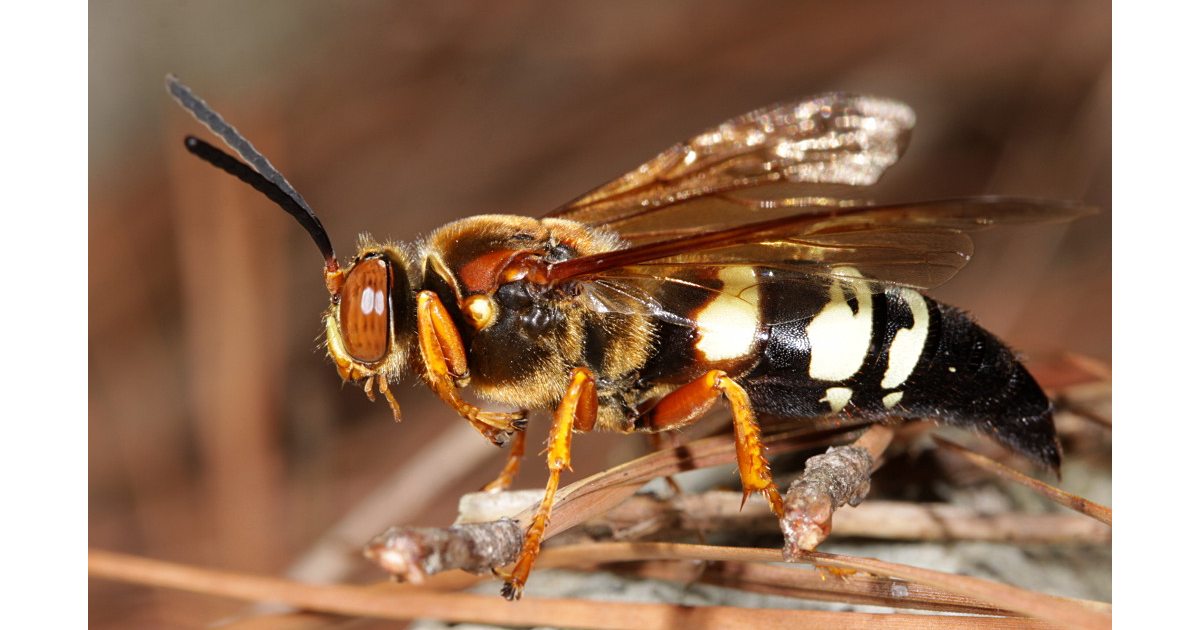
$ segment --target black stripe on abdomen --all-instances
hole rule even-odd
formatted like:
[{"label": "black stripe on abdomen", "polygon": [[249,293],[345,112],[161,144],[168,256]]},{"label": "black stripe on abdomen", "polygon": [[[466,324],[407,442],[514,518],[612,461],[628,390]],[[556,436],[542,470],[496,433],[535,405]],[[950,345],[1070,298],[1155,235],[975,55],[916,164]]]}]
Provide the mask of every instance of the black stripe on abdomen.
[{"label": "black stripe on abdomen", "polygon": [[[770,326],[764,361],[742,380],[758,413],[794,418],[822,416],[836,411],[871,420],[894,418],[928,418],[989,433],[1012,448],[1056,469],[1060,458],[1049,403],[1041,389],[1005,344],[973,322],[964,312],[936,302],[909,289],[895,288],[873,295],[870,347],[852,376],[838,380],[824,380],[813,366],[813,353],[836,349],[814,346],[810,333],[811,321],[787,321],[789,312],[813,312],[810,295],[781,295],[769,302],[776,325]],[[847,328],[846,338],[854,342],[853,331]],[[851,357],[857,360],[857,345]]]},{"label": "black stripe on abdomen", "polygon": [[[912,325],[912,318],[900,297],[889,292],[872,294],[869,290],[855,291],[851,281],[832,286],[799,291],[794,283],[780,283],[779,290],[768,292],[769,298],[764,308],[769,323],[763,359],[753,371],[741,379],[747,387],[756,409],[762,413],[784,417],[815,417],[843,411],[856,415],[874,415],[885,411],[883,398],[887,393],[880,384],[887,367],[886,356],[898,330]],[[814,320],[819,322],[813,335]]]},{"label": "black stripe on abdomen", "polygon": [[930,300],[932,310],[938,313],[941,324],[928,359],[913,376],[914,381],[904,400],[904,417],[932,418],[946,423],[987,433],[1015,450],[1057,470],[1061,456],[1052,416],[1052,406],[1042,389],[1018,359],[1013,351],[997,338],[974,322],[965,312]]}]

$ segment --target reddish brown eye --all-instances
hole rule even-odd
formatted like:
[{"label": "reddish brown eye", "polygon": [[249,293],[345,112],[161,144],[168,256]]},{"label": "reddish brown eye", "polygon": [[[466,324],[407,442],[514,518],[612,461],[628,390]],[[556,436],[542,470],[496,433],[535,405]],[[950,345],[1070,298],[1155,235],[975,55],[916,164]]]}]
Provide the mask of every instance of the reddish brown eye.
[{"label": "reddish brown eye", "polygon": [[388,263],[383,258],[368,258],[356,264],[347,276],[341,292],[340,307],[340,325],[345,348],[354,359],[366,363],[377,362],[385,357],[389,342],[389,321],[390,271]]}]

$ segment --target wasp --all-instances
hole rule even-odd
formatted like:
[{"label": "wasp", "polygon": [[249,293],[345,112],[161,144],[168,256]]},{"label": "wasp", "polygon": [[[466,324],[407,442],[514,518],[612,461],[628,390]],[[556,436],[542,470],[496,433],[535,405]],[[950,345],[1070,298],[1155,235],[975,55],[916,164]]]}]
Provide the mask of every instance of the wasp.
[{"label": "wasp", "polygon": [[[340,264],[326,232],[305,200],[252,144],[173,76],[166,79],[169,93],[246,162],[192,136],[185,138],[186,150],[253,186],[298,220],[321,251],[330,302],[324,315],[326,348],[342,379],[384,396],[398,420],[401,412],[388,387],[411,374],[423,379],[432,391],[492,443],[513,445],[505,467],[490,489],[508,488],[523,452],[528,411],[550,410],[546,490],[502,594],[518,599],[541,545],[562,471],[570,466],[573,434],[600,431],[659,433],[687,427],[720,402],[731,412],[739,474],[745,497],[760,492],[780,518],[783,506],[760,438],[760,417],[800,421],[834,414],[874,422],[926,418],[986,433],[1015,451],[1056,471],[1061,457],[1049,400],[1010,348],[962,312],[921,293],[949,279],[971,257],[971,232],[994,225],[1069,220],[1084,212],[1076,204],[989,197],[900,204],[873,204],[862,195],[902,155],[916,121],[912,109],[894,100],[836,92],[739,115],[671,147],[629,172],[539,217],[480,215],[444,225],[413,246],[362,238],[354,258]],[[481,397],[513,408],[511,412],[483,410],[461,395],[467,387]]]}]

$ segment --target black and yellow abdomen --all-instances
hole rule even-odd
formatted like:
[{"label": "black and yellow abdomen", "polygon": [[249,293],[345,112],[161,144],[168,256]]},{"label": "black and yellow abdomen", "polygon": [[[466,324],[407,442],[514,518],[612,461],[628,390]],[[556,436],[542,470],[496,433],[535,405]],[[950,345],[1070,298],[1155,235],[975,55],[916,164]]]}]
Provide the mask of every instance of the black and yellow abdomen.
[{"label": "black and yellow abdomen", "polygon": [[[795,277],[764,269],[744,267],[689,279],[686,285],[664,287],[664,301],[688,304],[679,294],[690,292],[691,302],[683,316],[690,324],[661,322],[657,331],[657,350],[640,376],[646,384],[683,381],[711,369],[724,369],[747,390],[757,414],[796,419],[841,414],[873,420],[926,418],[986,432],[1005,444],[1051,468],[1058,468],[1060,456],[1048,399],[1011,350],[962,311],[937,302],[912,289],[883,285],[861,277],[853,269],[840,269],[823,283],[796,281]],[[693,287],[704,285],[709,291],[699,293]]]}]

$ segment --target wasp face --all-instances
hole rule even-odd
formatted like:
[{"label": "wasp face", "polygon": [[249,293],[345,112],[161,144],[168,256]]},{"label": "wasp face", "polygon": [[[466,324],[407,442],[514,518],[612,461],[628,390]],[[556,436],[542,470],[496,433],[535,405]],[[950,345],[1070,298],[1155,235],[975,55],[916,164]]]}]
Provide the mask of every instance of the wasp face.
[{"label": "wasp face", "polygon": [[412,343],[415,318],[415,300],[408,272],[408,260],[404,253],[395,247],[369,245],[363,247],[352,263],[340,273],[341,280],[325,317],[328,350],[344,379],[351,380],[378,375],[389,380],[397,379],[407,362]]}]

